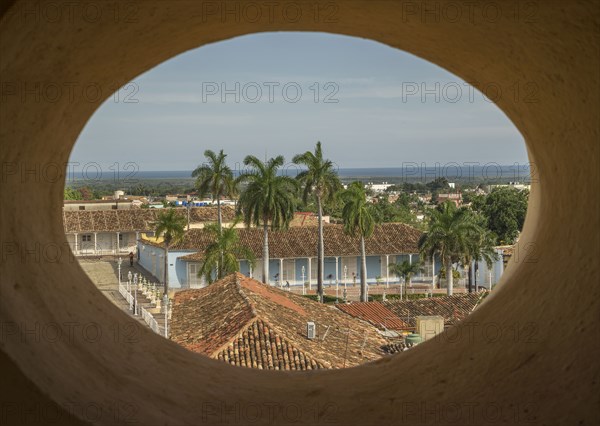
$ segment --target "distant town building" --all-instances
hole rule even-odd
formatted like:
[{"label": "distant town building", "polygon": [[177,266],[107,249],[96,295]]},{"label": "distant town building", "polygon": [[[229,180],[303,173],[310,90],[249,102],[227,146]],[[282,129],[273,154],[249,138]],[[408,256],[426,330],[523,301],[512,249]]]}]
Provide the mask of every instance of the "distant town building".
[{"label": "distant town building", "polygon": [[[270,260],[269,267],[269,284],[278,285],[288,282],[292,285],[301,285],[305,282],[313,284],[317,282],[317,251],[318,229],[316,226],[291,227],[287,230],[269,231]],[[389,273],[388,263],[399,262],[406,260],[416,262],[419,258],[418,242],[421,235],[420,231],[405,224],[395,223],[384,223],[376,226],[373,236],[366,240],[367,264],[367,282],[376,283],[379,277],[384,282],[398,282],[398,278]],[[359,239],[345,234],[342,225],[326,225],[324,229],[325,255],[325,267],[324,274],[326,283],[342,283],[344,279],[349,283],[359,281],[360,267],[360,248]],[[203,278],[196,276],[201,266],[205,249],[213,241],[208,233],[200,229],[191,229],[183,240],[169,249],[169,284],[174,289],[194,288],[207,286]],[[257,259],[252,270],[246,259],[239,259],[241,272],[245,275],[262,278],[262,268],[263,230],[258,228],[241,228],[237,231],[241,244],[249,248]],[[151,238],[142,238],[139,242],[140,264],[161,282],[164,272],[164,247]]]},{"label": "distant town building", "polygon": [[[159,211],[155,209],[114,209],[80,210],[63,210],[63,223],[66,236],[72,251],[77,256],[113,255],[124,254],[137,250],[137,241],[142,233],[153,232]],[[217,222],[217,207],[190,208],[190,228],[196,227],[201,228],[208,222]],[[225,224],[232,223],[235,217],[234,209],[225,205],[223,209],[223,220]],[[186,208],[174,208],[179,214],[187,218],[188,212]]]},{"label": "distant town building", "polygon": [[489,189],[490,193],[494,188],[508,187],[513,188],[519,190],[530,190],[531,185],[529,184],[518,182],[509,182],[506,184],[497,184],[489,185]]},{"label": "distant town building", "polygon": [[447,201],[453,202],[456,206],[458,206],[462,205],[462,194],[459,192],[455,193],[442,193],[438,194],[437,199],[437,204],[441,204]]},{"label": "distant town building", "polygon": [[383,192],[393,185],[387,182],[379,183],[381,184],[376,184],[372,182],[370,182],[365,185],[365,189],[366,188],[378,193]]}]

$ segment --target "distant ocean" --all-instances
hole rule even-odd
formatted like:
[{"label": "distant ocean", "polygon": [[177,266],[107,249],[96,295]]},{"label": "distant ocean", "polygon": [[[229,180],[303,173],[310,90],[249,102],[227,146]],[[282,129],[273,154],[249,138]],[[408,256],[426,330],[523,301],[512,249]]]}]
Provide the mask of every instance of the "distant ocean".
[{"label": "distant ocean", "polygon": [[[440,177],[445,177],[450,182],[462,182],[472,180],[483,181],[526,182],[536,175],[536,170],[527,163],[508,165],[500,165],[495,163],[479,164],[466,164],[448,163],[443,165],[435,164],[425,166],[416,164],[402,167],[339,168],[338,174],[343,182],[348,182],[355,180],[378,183],[385,182],[395,183],[404,182],[428,182]],[[192,170],[169,170],[121,171],[116,177],[113,169],[97,172],[97,168],[72,171],[68,174],[67,181],[89,180],[99,182],[111,180],[129,181],[136,180],[192,180]],[[284,166],[280,173],[293,177],[297,175],[300,170],[295,164]],[[241,170],[234,170],[234,174],[238,175]]]},{"label": "distant ocean", "polygon": [[[431,181],[438,177],[446,177],[449,181],[458,180],[481,179],[511,181],[528,181],[532,170],[529,164],[500,165],[496,163],[478,164],[464,164],[450,163],[446,164],[421,166],[416,164],[408,166],[393,168],[338,168],[338,174],[343,180],[362,179],[375,179],[379,181],[389,179],[396,181]],[[192,179],[191,175],[192,171],[175,170],[177,171],[139,171],[132,173],[121,172],[121,179],[162,179],[166,180],[175,179]],[[294,176],[300,171],[295,165],[291,165],[282,170],[282,174]],[[76,180],[90,178],[82,173],[75,172],[68,179]],[[93,180],[104,180],[114,179],[114,173],[108,173],[103,176]]]}]

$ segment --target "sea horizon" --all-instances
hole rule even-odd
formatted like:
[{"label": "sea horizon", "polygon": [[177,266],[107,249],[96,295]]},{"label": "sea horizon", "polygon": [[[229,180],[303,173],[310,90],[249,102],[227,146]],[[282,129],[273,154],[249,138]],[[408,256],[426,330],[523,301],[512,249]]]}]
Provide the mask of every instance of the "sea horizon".
[{"label": "sea horizon", "polygon": [[[388,178],[396,180],[417,181],[430,181],[442,176],[451,181],[462,181],[474,178],[478,179],[520,181],[529,180],[532,169],[529,163],[515,163],[511,165],[494,163],[466,163],[462,165],[456,163],[438,164],[415,163],[402,167],[374,167],[352,168],[338,168],[338,176],[343,179],[375,179],[380,180]],[[135,171],[126,170],[119,173],[118,180],[129,181],[137,179],[193,179],[191,170],[157,170]],[[91,180],[96,181],[115,180],[117,174],[113,171],[99,172],[95,169],[69,171],[67,181]],[[293,164],[284,166],[281,170],[281,174],[295,176],[301,169]],[[239,175],[240,170],[234,170],[234,175]]]}]

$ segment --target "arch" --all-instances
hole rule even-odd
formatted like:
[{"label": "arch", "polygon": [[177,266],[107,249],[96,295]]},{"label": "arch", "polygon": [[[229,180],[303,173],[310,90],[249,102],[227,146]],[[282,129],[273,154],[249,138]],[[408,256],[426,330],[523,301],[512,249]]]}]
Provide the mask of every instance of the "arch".
[{"label": "arch", "polygon": [[[452,2],[461,12],[453,15],[444,2],[326,1],[278,2],[272,15],[266,11],[258,20],[238,2],[223,13],[224,2],[134,0],[113,6],[95,3],[100,15],[78,3],[73,14],[51,15],[43,4],[17,1],[3,13],[0,23],[2,94],[0,121],[2,169],[1,217],[2,239],[0,318],[3,322],[0,367],[11,374],[0,386],[14,395],[18,410],[27,398],[39,407],[56,403],[63,407],[64,424],[137,422],[141,424],[236,423],[276,424],[333,422],[338,424],[409,423],[434,416],[439,423],[452,423],[446,411],[461,406],[461,422],[486,423],[498,407],[503,418],[558,423],[576,420],[592,423],[599,418],[598,408],[584,398],[598,393],[599,312],[598,169],[599,108],[597,99],[599,58],[598,39],[599,6],[594,1],[538,1],[493,3],[497,13],[470,3]],[[125,325],[129,319],[101,295],[69,255],[54,263],[43,259],[43,245],[66,243],[60,212],[65,176],[52,180],[45,171],[49,166],[66,163],[72,146],[89,117],[116,88],[159,63],[194,47],[244,34],[282,30],[321,31],[368,38],[405,50],[443,67],[483,91],[490,82],[507,91],[516,84],[533,83],[539,90],[539,103],[506,94],[494,100],[523,134],[535,169],[529,211],[519,248],[530,250],[511,262],[499,288],[471,318],[471,326],[458,326],[459,339],[436,339],[399,356],[348,370],[293,374],[237,369],[194,354],[143,329],[129,335]],[[44,327],[73,323],[74,336],[54,341],[44,334]],[[484,332],[489,325],[503,331],[497,339]],[[82,330],[93,325],[102,331],[98,338]]]}]

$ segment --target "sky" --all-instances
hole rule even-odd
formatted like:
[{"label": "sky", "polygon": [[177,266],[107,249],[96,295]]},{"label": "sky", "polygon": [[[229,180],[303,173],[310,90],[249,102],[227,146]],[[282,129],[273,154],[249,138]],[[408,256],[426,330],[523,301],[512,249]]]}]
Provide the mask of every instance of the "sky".
[{"label": "sky", "polygon": [[204,149],[224,150],[232,167],[237,167],[249,153],[261,158],[283,155],[288,163],[294,155],[313,149],[316,142],[321,141],[325,156],[341,168],[399,167],[409,162],[428,165],[467,162],[508,164],[528,162],[523,136],[498,107],[458,77],[431,63],[404,52],[370,40],[328,34],[298,33],[265,33],[245,36],[209,45],[180,54],[137,77],[104,102],[85,126],[71,155],[71,163],[99,163],[103,168],[115,163],[135,162],[140,171],[191,170],[203,161]]}]

